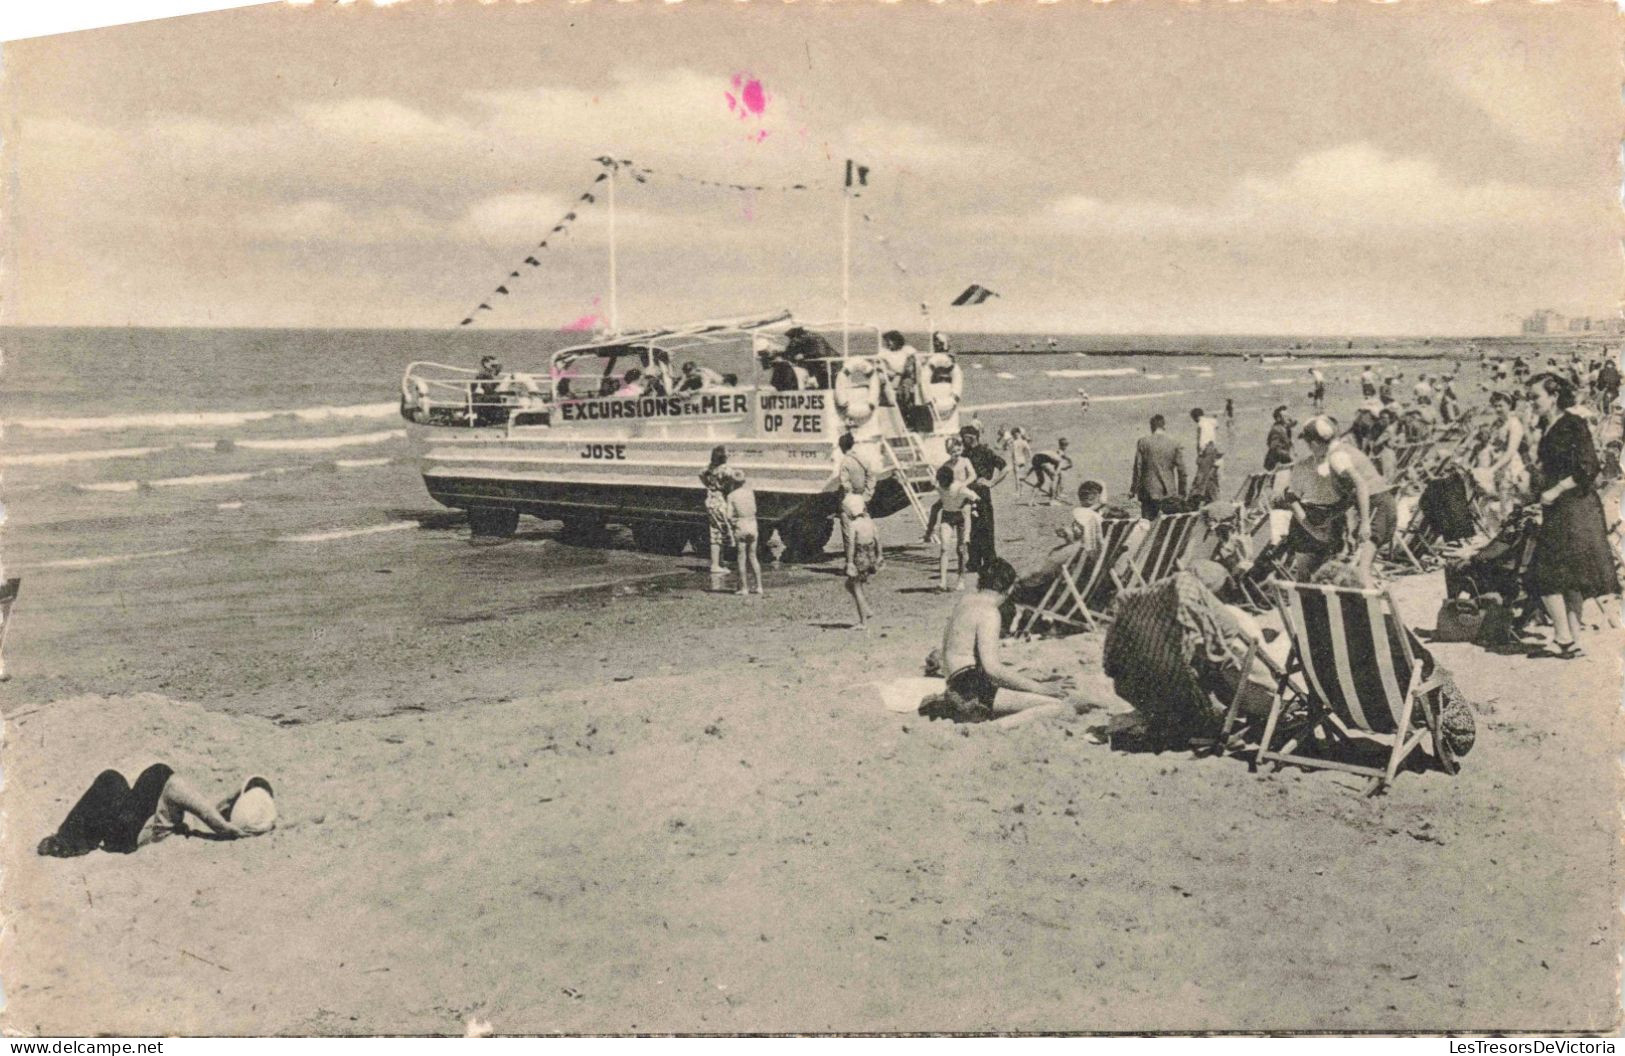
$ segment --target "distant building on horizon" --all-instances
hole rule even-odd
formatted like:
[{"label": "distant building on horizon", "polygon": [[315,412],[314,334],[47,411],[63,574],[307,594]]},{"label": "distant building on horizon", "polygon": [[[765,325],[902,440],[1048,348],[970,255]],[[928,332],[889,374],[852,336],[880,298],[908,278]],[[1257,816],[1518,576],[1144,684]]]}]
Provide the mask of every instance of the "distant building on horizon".
[{"label": "distant building on horizon", "polygon": [[1603,316],[1595,317],[1581,316],[1567,317],[1557,311],[1549,309],[1540,309],[1523,318],[1520,331],[1525,335],[1541,335],[1566,333],[1597,333],[1618,334],[1625,333],[1625,319],[1617,316]]}]

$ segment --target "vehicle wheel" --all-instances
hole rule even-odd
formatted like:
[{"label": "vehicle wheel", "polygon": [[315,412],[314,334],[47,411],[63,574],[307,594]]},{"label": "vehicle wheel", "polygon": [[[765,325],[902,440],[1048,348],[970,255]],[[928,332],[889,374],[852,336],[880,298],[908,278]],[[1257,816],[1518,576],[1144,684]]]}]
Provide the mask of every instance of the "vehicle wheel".
[{"label": "vehicle wheel", "polygon": [[559,540],[569,545],[578,546],[602,546],[605,538],[605,526],[601,521],[580,517],[563,518]]},{"label": "vehicle wheel", "polygon": [[468,519],[473,535],[504,538],[513,536],[517,529],[519,514],[516,509],[501,507],[470,507],[468,511]]},{"label": "vehicle wheel", "polygon": [[787,560],[799,562],[812,561],[820,558],[835,531],[835,520],[830,516],[803,516],[788,518],[778,524],[778,532],[785,551],[784,556]]},{"label": "vehicle wheel", "polygon": [[650,552],[675,556],[682,553],[688,542],[688,529],[681,524],[654,522],[636,522],[630,526],[633,539],[638,548]]}]

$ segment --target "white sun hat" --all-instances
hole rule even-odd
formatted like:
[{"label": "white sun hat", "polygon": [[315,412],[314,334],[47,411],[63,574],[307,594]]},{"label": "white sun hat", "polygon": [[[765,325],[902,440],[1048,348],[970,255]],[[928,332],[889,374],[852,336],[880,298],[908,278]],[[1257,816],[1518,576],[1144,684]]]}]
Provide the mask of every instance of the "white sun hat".
[{"label": "white sun hat", "polygon": [[247,778],[229,808],[227,820],[250,835],[258,835],[274,830],[277,820],[277,810],[271,785],[264,777],[255,775]]}]

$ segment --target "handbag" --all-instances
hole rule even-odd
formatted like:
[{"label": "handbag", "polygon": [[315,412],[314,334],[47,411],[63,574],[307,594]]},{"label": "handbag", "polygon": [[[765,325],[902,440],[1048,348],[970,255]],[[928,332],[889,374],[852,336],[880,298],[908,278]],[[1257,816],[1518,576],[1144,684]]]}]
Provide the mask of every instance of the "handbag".
[{"label": "handbag", "polygon": [[1447,599],[1440,607],[1432,640],[1436,642],[1476,642],[1482,630],[1485,618],[1485,610],[1476,599]]}]

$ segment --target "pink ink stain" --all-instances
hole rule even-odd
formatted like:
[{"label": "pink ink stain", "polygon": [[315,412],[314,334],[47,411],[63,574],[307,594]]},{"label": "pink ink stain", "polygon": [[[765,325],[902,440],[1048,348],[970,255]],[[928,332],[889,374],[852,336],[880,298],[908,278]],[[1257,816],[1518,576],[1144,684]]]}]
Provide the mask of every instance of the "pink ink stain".
[{"label": "pink ink stain", "polygon": [[730,111],[736,114],[742,121],[754,116],[759,118],[765,111],[768,100],[768,96],[759,79],[742,73],[737,73],[729,80],[733,91],[725,91],[724,95]]},{"label": "pink ink stain", "polygon": [[[605,321],[598,312],[594,311],[579,317],[562,328],[565,332],[585,332],[592,331]],[[598,308],[602,298],[595,296],[592,301],[593,308]]]}]

